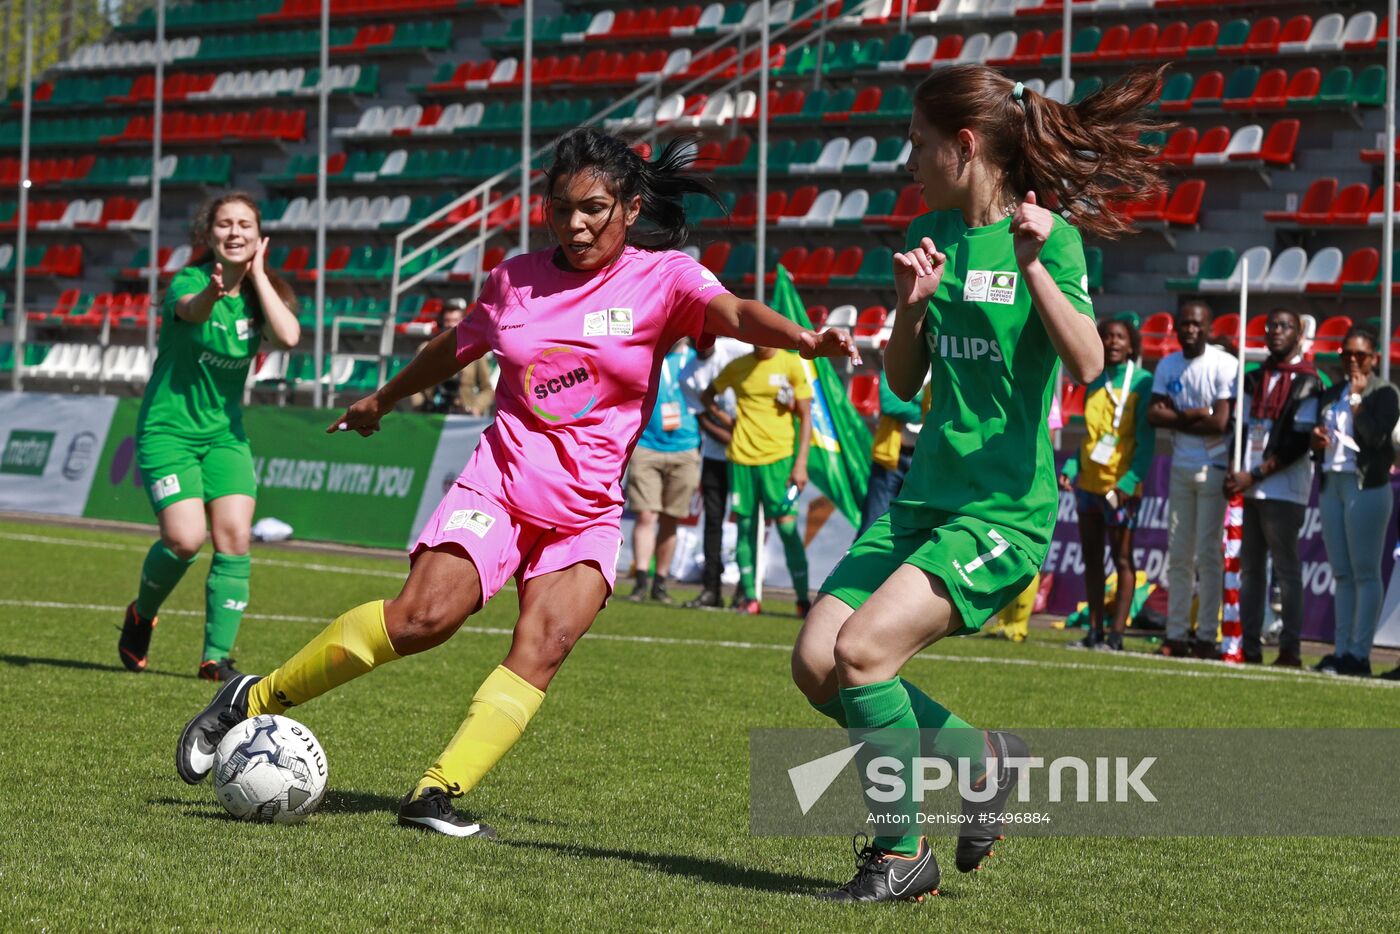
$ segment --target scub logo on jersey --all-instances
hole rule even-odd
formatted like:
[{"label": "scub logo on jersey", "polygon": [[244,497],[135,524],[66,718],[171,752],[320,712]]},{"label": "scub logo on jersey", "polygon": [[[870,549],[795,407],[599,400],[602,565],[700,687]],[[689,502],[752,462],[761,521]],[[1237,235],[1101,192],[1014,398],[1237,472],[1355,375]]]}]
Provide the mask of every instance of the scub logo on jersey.
[{"label": "scub logo on jersey", "polygon": [[987,360],[993,363],[1001,363],[1004,359],[1002,351],[997,341],[976,337],[970,337],[948,334],[930,334],[928,338],[929,346],[933,354],[951,360]]},{"label": "scub logo on jersey", "polygon": [[964,285],[963,300],[971,302],[985,302],[1008,305],[1014,304],[1018,273],[1014,272],[979,270],[969,270]]},{"label": "scub logo on jersey", "polygon": [[591,357],[572,348],[554,347],[544,351],[525,370],[524,383],[525,395],[534,413],[546,422],[553,425],[565,424],[583,417],[597,404],[599,389],[599,372]]}]

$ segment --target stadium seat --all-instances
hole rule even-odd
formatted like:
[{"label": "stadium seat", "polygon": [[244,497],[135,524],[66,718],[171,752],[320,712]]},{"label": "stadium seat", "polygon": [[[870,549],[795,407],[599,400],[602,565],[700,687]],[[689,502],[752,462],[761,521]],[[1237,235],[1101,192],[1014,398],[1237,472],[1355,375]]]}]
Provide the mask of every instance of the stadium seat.
[{"label": "stadium seat", "polygon": [[1269,165],[1292,166],[1301,122],[1295,119],[1279,120],[1270,127],[1256,151],[1251,151],[1242,147],[1229,153],[1229,159],[1233,161],[1252,161],[1256,160]]},{"label": "stadium seat", "polygon": [[851,377],[849,385],[849,393],[851,401],[857,412],[866,417],[872,417],[879,413],[879,374],[858,373]]},{"label": "stadium seat", "polygon": [[1353,319],[1345,315],[1336,315],[1325,319],[1318,326],[1317,331],[1308,350],[1308,357],[1320,355],[1335,355],[1340,353],[1343,341],[1347,333],[1354,325]]},{"label": "stadium seat", "polygon": [[1348,96],[1348,102],[1353,106],[1370,106],[1379,107],[1385,105],[1387,92],[1385,69],[1384,65],[1370,65],[1356,79]]},{"label": "stadium seat", "polygon": [[1308,262],[1306,251],[1300,247],[1289,247],[1281,252],[1274,260],[1260,286],[1262,292],[1273,292],[1294,293],[1302,291]]},{"label": "stadium seat", "polygon": [[1264,135],[1263,128],[1257,124],[1249,124],[1238,129],[1231,137],[1224,151],[1211,161],[1211,164],[1237,163],[1248,160],[1257,162]]},{"label": "stadium seat", "polygon": [[1185,52],[1188,57],[1207,57],[1215,54],[1221,31],[1218,21],[1211,19],[1207,19],[1196,22],[1192,27],[1185,43]]},{"label": "stadium seat", "polygon": [[857,246],[849,246],[842,249],[838,255],[826,279],[827,283],[834,284],[838,281],[848,282],[854,279],[859,273],[864,260],[864,249]]},{"label": "stadium seat", "polygon": [[1301,69],[1290,78],[1284,94],[1286,107],[1296,107],[1311,106],[1315,101],[1320,91],[1322,82],[1321,73],[1317,68],[1310,67]]},{"label": "stadium seat", "polygon": [[1304,215],[1312,222],[1324,222],[1331,205],[1336,196],[1339,187],[1337,179],[1329,177],[1315,180],[1311,183],[1299,202],[1298,208],[1293,211],[1265,211],[1264,220],[1275,223],[1299,223]]},{"label": "stadium seat", "polygon": [[872,306],[861,311],[857,318],[853,334],[857,344],[873,349],[882,346],[885,341],[881,340],[889,313],[884,306]]},{"label": "stadium seat", "polygon": [[[1366,216],[1363,220],[1359,218],[1351,221],[1355,223],[1366,223],[1376,227],[1384,223],[1384,207],[1385,189],[1382,183],[1373,191],[1365,210]],[[1393,188],[1392,201],[1395,210],[1400,212],[1400,183]]]},{"label": "stadium seat", "polygon": [[1347,256],[1336,278],[1329,282],[1309,281],[1304,290],[1309,293],[1336,294],[1343,292],[1360,292],[1375,291],[1380,262],[1380,252],[1374,248],[1367,247],[1358,250]]},{"label": "stadium seat", "polygon": [[1299,106],[1343,106],[1348,104],[1355,75],[1350,67],[1343,65],[1330,70],[1323,78],[1317,96],[1308,102],[1299,101]]},{"label": "stadium seat", "polygon": [[1260,70],[1258,66],[1250,65],[1239,68],[1232,72],[1221,94],[1220,104],[1226,109],[1248,109],[1256,87],[1260,82]]},{"label": "stadium seat", "polygon": [[1278,34],[1276,47],[1273,51],[1278,54],[1290,55],[1306,53],[1307,47],[1307,42],[1313,28],[1313,19],[1306,14],[1300,14],[1292,17],[1283,25]]},{"label": "stadium seat", "polygon": [[1375,12],[1363,11],[1354,14],[1346,23],[1341,39],[1342,47],[1348,51],[1365,51],[1376,47],[1378,40],[1377,26],[1379,21]]},{"label": "stadium seat", "polygon": [[1299,224],[1311,224],[1346,225],[1367,223],[1368,217],[1367,205],[1371,195],[1369,186],[1364,183],[1357,183],[1343,187],[1329,206],[1326,216],[1320,220],[1312,214],[1300,210],[1298,220]]},{"label": "stadium seat", "polygon": [[[1321,54],[1340,51],[1343,45],[1345,27],[1344,16],[1340,13],[1329,13],[1316,20],[1312,27],[1303,50],[1307,54]],[[1282,45],[1280,51],[1284,51]]]},{"label": "stadium seat", "polygon": [[1329,292],[1331,286],[1338,283],[1343,267],[1343,256],[1341,250],[1335,247],[1326,247],[1314,254],[1309,260],[1301,282],[1301,291],[1308,293]]},{"label": "stadium seat", "polygon": [[1166,312],[1157,312],[1148,316],[1144,321],[1140,330],[1143,356],[1149,360],[1157,360],[1179,349],[1175,336],[1173,315]]},{"label": "stadium seat", "polygon": [[1226,161],[1225,153],[1232,140],[1231,129],[1225,126],[1216,126],[1206,131],[1187,154],[1185,160],[1178,159],[1174,162],[1170,159],[1162,160],[1174,164],[1218,165]]},{"label": "stadium seat", "polygon": [[1225,279],[1234,268],[1237,261],[1237,254],[1232,248],[1226,247],[1214,250],[1202,260],[1195,275],[1179,278],[1168,278],[1165,282],[1165,286],[1168,290],[1178,292],[1196,292],[1202,279]]}]

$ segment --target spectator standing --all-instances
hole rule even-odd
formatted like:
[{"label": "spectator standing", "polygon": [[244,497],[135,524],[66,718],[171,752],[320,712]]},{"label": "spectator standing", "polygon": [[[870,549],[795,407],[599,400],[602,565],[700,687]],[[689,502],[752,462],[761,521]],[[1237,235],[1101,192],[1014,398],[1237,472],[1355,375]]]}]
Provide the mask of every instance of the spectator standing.
[{"label": "spectator standing", "polygon": [[[691,502],[700,480],[699,427],[681,392],[681,372],[695,356],[687,341],[680,341],[668,352],[661,365],[655,404],[650,418],[637,443],[628,468],[627,505],[636,516],[633,529],[635,587],[628,598],[636,603],[649,598],[668,605],[672,601],[668,593],[668,574],[674,552],[678,522],[689,515]],[[648,572],[654,556],[656,572],[654,578]]]},{"label": "spectator standing", "polygon": [[1334,650],[1314,668],[1327,673],[1370,676],[1370,652],[1381,609],[1383,594],[1381,571],[1385,537],[1394,502],[1389,476],[1396,452],[1391,435],[1400,416],[1400,392],[1375,372],[1379,359],[1375,333],[1355,327],[1344,338],[1341,357],[1345,378],[1321,392],[1318,404],[1320,418],[1313,430],[1311,447],[1320,470],[1319,502],[1324,540],[1335,580],[1334,608],[1335,622]]},{"label": "spectator standing", "polygon": [[759,347],[753,353],[730,362],[701,396],[706,411],[714,411],[716,396],[729,388],[735,391],[737,416],[728,449],[731,508],[738,526],[736,554],[741,580],[735,609],[757,615],[762,609],[755,595],[755,557],[762,530],[757,519],[760,504],[764,517],[773,519],[783,544],[787,565],[796,595],[798,615],[803,617],[810,608],[807,559],[797,520],[797,500],[808,481],[807,464],[812,425],[811,406],[812,389],[798,354]]},{"label": "spectator standing", "polygon": [[[1225,506],[1223,486],[1230,443],[1226,435],[1235,391],[1236,359],[1208,341],[1213,312],[1205,303],[1197,301],[1184,305],[1175,316],[1175,328],[1182,350],[1164,357],[1155,372],[1148,417],[1149,425],[1172,432],[1172,461],[1169,483],[1168,612],[1166,637],[1160,655],[1207,657],[1215,651],[1223,584],[1223,557],[1222,542]],[[1188,643],[1190,611],[1196,582],[1200,584],[1195,645]]]},{"label": "spectator standing", "polygon": [[911,464],[924,413],[927,409],[927,385],[917,398],[906,402],[892,393],[882,373],[877,376],[880,414],[872,447],[872,466],[857,538],[888,510]]},{"label": "spectator standing", "polygon": [[1262,662],[1261,631],[1269,594],[1269,557],[1281,592],[1283,627],[1275,666],[1301,667],[1302,579],[1298,543],[1312,486],[1312,460],[1307,456],[1312,428],[1317,421],[1317,397],[1322,387],[1314,366],[1302,355],[1302,324],[1297,312],[1280,308],[1269,312],[1265,327],[1268,356],[1260,368],[1246,375],[1240,417],[1245,419],[1245,440],[1241,470],[1228,475],[1223,486],[1226,498],[1243,493],[1244,503],[1240,559],[1241,573],[1240,607],[1245,663]]},{"label": "spectator standing", "polygon": [[689,608],[719,608],[723,606],[721,591],[723,568],[723,527],[729,492],[727,447],[731,440],[736,412],[734,393],[730,389],[716,396],[716,412],[706,410],[701,400],[701,394],[730,362],[753,351],[751,346],[730,338],[720,338],[696,355],[681,374],[682,393],[696,418],[701,437],[701,467],[700,480],[703,514],[703,580],[701,593],[685,605]]},{"label": "spectator standing", "polygon": [[[1129,321],[1114,319],[1098,323],[1098,332],[1104,347],[1105,369],[1086,389],[1084,411],[1086,434],[1079,452],[1068,459],[1060,479],[1060,489],[1075,493],[1085,565],[1086,598],[1089,615],[1089,631],[1082,641],[1070,643],[1071,647],[1120,651],[1134,594],[1136,573],[1132,544],[1140,501],[1142,481],[1152,464],[1156,430],[1147,420],[1154,377],[1135,363],[1140,348],[1138,331]],[[1103,559],[1105,540],[1118,580],[1111,633],[1104,634],[1105,570]]]},{"label": "spectator standing", "polygon": [[[447,414],[465,414],[482,417],[490,417],[494,404],[494,358],[488,354],[471,362],[462,370],[430,390],[414,394],[409,403],[419,411]],[[468,306],[464,298],[452,298],[447,300],[437,317],[436,334],[455,329],[465,316]],[[420,352],[429,345],[425,343],[418,348]]]}]

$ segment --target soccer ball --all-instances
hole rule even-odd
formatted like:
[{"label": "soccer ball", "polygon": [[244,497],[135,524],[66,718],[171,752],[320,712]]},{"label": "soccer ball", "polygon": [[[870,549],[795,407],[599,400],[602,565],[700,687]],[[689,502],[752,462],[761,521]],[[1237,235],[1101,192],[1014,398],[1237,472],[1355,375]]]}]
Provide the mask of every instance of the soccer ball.
[{"label": "soccer ball", "polygon": [[238,819],[259,822],[294,823],[301,821],[316,809],[325,794],[328,772],[325,755],[319,743],[307,727],[289,718],[273,715],[261,715],[242,722],[230,729],[218,746],[212,772],[215,795],[228,812]]}]

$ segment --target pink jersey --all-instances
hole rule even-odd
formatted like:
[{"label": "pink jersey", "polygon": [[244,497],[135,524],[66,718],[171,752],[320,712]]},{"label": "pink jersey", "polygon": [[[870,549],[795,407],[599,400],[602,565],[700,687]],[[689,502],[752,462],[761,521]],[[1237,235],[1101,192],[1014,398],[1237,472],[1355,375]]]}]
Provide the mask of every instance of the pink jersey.
[{"label": "pink jersey", "polygon": [[495,354],[500,370],[496,396],[497,412],[457,482],[491,495],[516,514],[542,526],[575,529],[621,518],[621,478],[632,450],[651,415],[664,356],[680,338],[701,339],[708,302],[726,291],[713,274],[682,252],[641,250],[629,246],[612,266],[594,273],[562,270],[553,263],[553,248],[517,256],[494,269],[474,309],[457,327],[457,359],[464,365],[489,351]]}]

